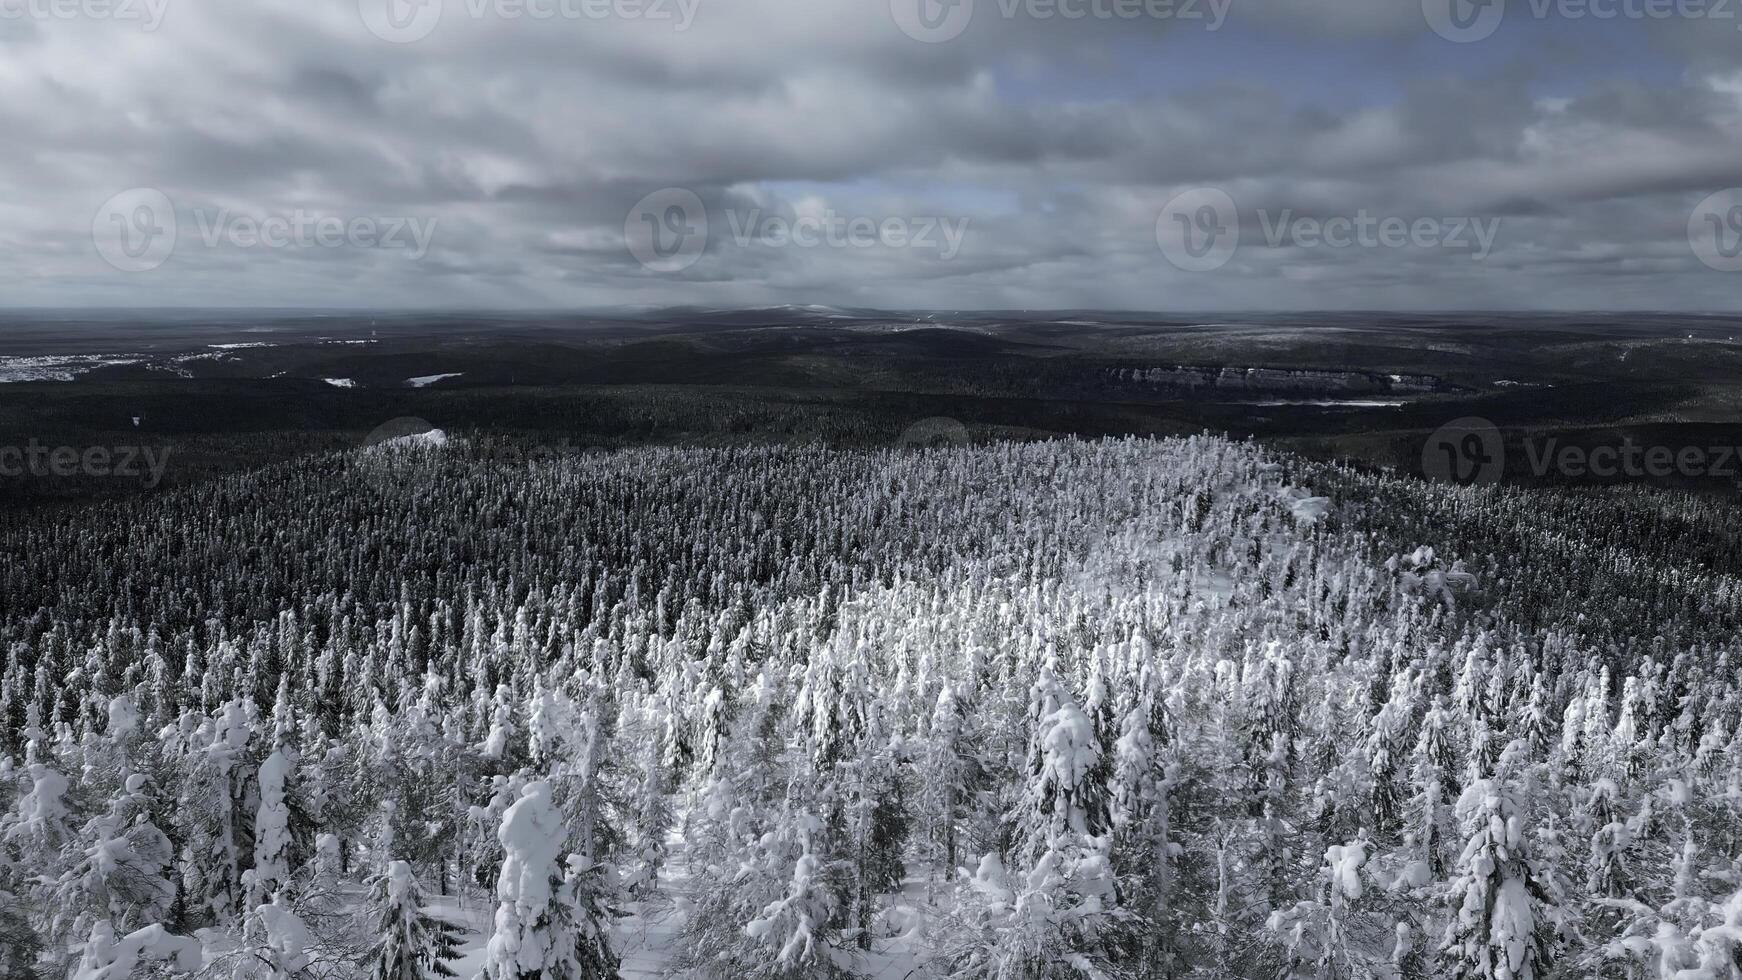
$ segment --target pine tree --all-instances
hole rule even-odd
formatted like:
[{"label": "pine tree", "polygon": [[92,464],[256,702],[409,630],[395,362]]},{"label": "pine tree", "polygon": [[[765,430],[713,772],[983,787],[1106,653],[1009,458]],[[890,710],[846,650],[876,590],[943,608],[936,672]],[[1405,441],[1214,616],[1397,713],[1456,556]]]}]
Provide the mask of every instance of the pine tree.
[{"label": "pine tree", "polygon": [[373,929],[378,938],[369,955],[370,980],[428,980],[432,977],[456,977],[450,964],[458,957],[458,929],[423,910],[421,890],[407,862],[391,860],[385,873],[372,879],[371,905]]},{"label": "pine tree", "polygon": [[937,880],[954,872],[959,853],[958,830],[967,790],[964,784],[968,774],[968,761],[963,758],[961,742],[965,720],[951,684],[945,683],[940,687],[916,768],[917,787],[914,801],[920,826],[919,849],[928,871],[928,889],[935,898]]},{"label": "pine tree", "polygon": [[[635,857],[634,880],[629,889],[631,894],[645,896],[656,888],[666,856],[667,836],[671,829],[674,817],[661,743],[658,738],[642,738],[640,748],[639,782],[636,788],[639,800],[635,818]],[[655,711],[650,719],[650,728],[657,730],[661,719]]]},{"label": "pine tree", "polygon": [[1389,838],[1401,826],[1404,803],[1401,797],[1398,779],[1404,745],[1402,739],[1409,712],[1411,678],[1405,673],[1400,673],[1393,678],[1391,695],[1373,721],[1366,748],[1371,783],[1368,800],[1373,829],[1378,837]]},{"label": "pine tree", "polygon": [[200,925],[231,922],[239,895],[241,845],[236,834],[233,777],[238,750],[229,734],[216,730],[211,721],[203,721],[194,734],[188,769],[176,813],[177,836],[183,843],[181,861],[183,899],[189,912]]},{"label": "pine tree", "polygon": [[1114,788],[1112,794],[1111,818],[1114,831],[1113,864],[1120,874],[1121,896],[1132,909],[1149,911],[1128,925],[1135,934],[1135,942],[1127,943],[1136,962],[1158,972],[1168,968],[1173,914],[1174,853],[1168,783],[1154,738],[1155,722],[1147,698],[1140,698],[1126,715],[1115,748]]},{"label": "pine tree", "polygon": [[290,815],[286,797],[286,790],[292,764],[284,750],[272,752],[258,770],[259,807],[256,814],[254,838],[254,866],[249,872],[247,903],[249,907],[264,903],[285,884],[289,875]]},{"label": "pine tree", "polygon": [[1520,806],[1511,785],[1486,778],[1469,785],[1462,794],[1455,809],[1468,837],[1445,895],[1451,915],[1441,947],[1441,963],[1446,976],[1466,980],[1540,980],[1548,975],[1553,943],[1551,933],[1542,927],[1541,910],[1548,901],[1528,855],[1529,838]]},{"label": "pine tree", "polygon": [[1630,827],[1617,813],[1616,798],[1619,789],[1609,779],[1599,779],[1592,786],[1586,809],[1587,817],[1593,828],[1587,865],[1587,891],[1595,898],[1612,898],[1621,896],[1628,891],[1630,880],[1627,864],[1627,851],[1632,842]]},{"label": "pine tree", "polygon": [[1036,722],[1029,750],[1029,781],[1024,793],[1018,825],[1018,840],[1026,856],[1032,860],[1062,841],[1104,834],[1110,825],[1106,782],[1096,783],[1089,777],[1100,768],[1102,754],[1091,720],[1058,683],[1050,667],[1035,685]]},{"label": "pine tree", "polygon": [[603,980],[616,977],[618,958],[609,943],[607,911],[596,898],[595,880],[602,871],[578,856],[571,856],[566,866],[558,861],[567,833],[553,800],[550,784],[540,781],[526,785],[521,797],[505,812],[498,837],[505,855],[497,887],[499,904],[486,953],[484,975],[491,980]]},{"label": "pine tree", "polygon": [[129,777],[106,813],[86,823],[74,845],[76,856],[72,865],[55,883],[52,901],[54,927],[50,936],[61,938],[84,935],[99,920],[126,932],[161,922],[170,910],[175,888],[166,875],[174,856],[169,840],[151,820],[148,779],[140,773]]},{"label": "pine tree", "polygon": [[[1115,928],[1128,914],[1118,906],[1116,880],[1109,853],[1111,840],[1106,783],[1091,785],[1091,776],[1102,771],[1102,754],[1091,720],[1060,685],[1049,663],[1033,687],[1031,712],[1038,719],[1029,748],[1029,783],[1021,798],[1017,829],[1019,873],[1008,877],[994,854],[982,859],[980,873],[963,883],[961,918],[978,924],[951,954],[954,977],[1045,980],[1056,975],[1093,977],[1110,966]],[[1070,971],[1054,973],[1067,963]]]},{"label": "pine tree", "polygon": [[238,978],[255,978],[259,980],[289,980],[302,974],[312,966],[317,942],[308,925],[292,907],[275,897],[273,901],[255,906],[243,915],[240,943],[226,958],[233,964],[231,975]]},{"label": "pine tree", "polygon": [[772,953],[772,957],[755,975],[769,977],[793,978],[835,976],[839,971],[842,958],[833,947],[831,922],[838,909],[837,900],[825,879],[823,866],[811,849],[811,838],[821,830],[821,823],[808,815],[798,817],[800,851],[792,865],[790,882],[782,894],[763,908],[744,928],[745,936]]}]

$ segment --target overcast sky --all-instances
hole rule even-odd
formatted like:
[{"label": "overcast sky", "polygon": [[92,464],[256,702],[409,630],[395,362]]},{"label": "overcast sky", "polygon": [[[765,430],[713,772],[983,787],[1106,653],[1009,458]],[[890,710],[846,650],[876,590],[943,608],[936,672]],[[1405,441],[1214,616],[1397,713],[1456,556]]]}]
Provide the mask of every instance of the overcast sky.
[{"label": "overcast sky", "polygon": [[1742,123],[1742,2],[1639,0],[1590,0],[1610,17],[1573,17],[1588,0],[1489,0],[1215,0],[702,0],[404,0],[0,0],[0,252],[5,306],[563,307],[815,303],[897,308],[1287,309],[1376,308],[1737,309],[1742,294],[1742,191]]}]

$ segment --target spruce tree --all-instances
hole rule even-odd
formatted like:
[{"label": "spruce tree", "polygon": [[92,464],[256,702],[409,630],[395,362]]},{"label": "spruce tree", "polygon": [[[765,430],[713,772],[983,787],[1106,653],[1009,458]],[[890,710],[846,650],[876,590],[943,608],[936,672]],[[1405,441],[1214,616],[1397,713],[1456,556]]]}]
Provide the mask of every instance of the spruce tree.
[{"label": "spruce tree", "polygon": [[372,879],[371,903],[372,927],[377,939],[368,956],[370,980],[427,980],[431,978],[457,976],[450,964],[457,958],[458,934],[457,928],[423,910],[421,890],[409,864],[403,861],[390,861],[384,873]]}]

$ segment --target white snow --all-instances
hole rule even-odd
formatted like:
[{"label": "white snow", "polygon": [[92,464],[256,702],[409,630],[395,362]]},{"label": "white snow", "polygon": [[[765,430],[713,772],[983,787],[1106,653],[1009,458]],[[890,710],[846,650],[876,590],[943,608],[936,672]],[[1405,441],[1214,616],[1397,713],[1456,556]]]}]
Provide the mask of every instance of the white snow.
[{"label": "white snow", "polygon": [[407,383],[415,388],[421,388],[449,378],[455,378],[463,376],[463,372],[455,372],[408,378]]},{"label": "white snow", "polygon": [[26,835],[41,838],[53,835],[56,827],[66,816],[65,796],[70,786],[68,778],[44,764],[34,763],[25,768],[33,787],[17,804],[16,809],[20,818],[10,833],[13,837]]},{"label": "white snow", "polygon": [[433,428],[424,432],[392,437],[368,448],[378,450],[384,448],[445,448],[449,443],[449,436],[443,429]]},{"label": "white snow", "polygon": [[[1083,784],[1099,759],[1092,723],[1086,714],[1068,698],[1053,713],[1043,720],[1040,737],[1042,748],[1041,768],[1044,776],[1054,784],[1068,790],[1060,794],[1059,805],[1065,805],[1074,794],[1070,792]],[[1083,814],[1073,806],[1064,816],[1070,829],[1077,833],[1084,833]]]},{"label": "white snow", "polygon": [[269,898],[285,880],[288,874],[286,859],[290,843],[286,786],[292,770],[290,761],[283,752],[275,751],[261,765],[258,772],[260,802],[255,825],[255,866],[250,873],[256,891],[262,900]]},{"label": "white snow", "polygon": [[1279,496],[1289,509],[1291,515],[1298,524],[1311,525],[1323,519],[1331,511],[1332,503],[1328,497],[1314,496],[1299,488],[1288,487],[1278,491]]},{"label": "white snow", "polygon": [[1394,399],[1267,399],[1229,403],[1259,407],[1274,407],[1297,406],[1362,408],[1366,407],[1383,408],[1397,408],[1409,404],[1406,400]]},{"label": "white snow", "polygon": [[1505,959],[1505,976],[1520,976],[1526,953],[1534,933],[1533,904],[1523,879],[1513,877],[1505,879],[1496,895],[1492,918],[1492,941],[1501,951]]},{"label": "white snow", "polygon": [[[561,951],[587,888],[627,915],[606,925],[626,979],[674,978],[682,956],[719,934],[800,976],[856,941],[851,973],[881,980],[937,978],[956,943],[1011,937],[1083,976],[1096,976],[1095,928],[1138,894],[1174,895],[1193,949],[1223,922],[1245,944],[1264,910],[1229,914],[1263,892],[1268,860],[1286,849],[1289,896],[1270,912],[1294,952],[1346,956],[1370,977],[1397,977],[1382,961],[1424,956],[1435,970],[1448,932],[1493,974],[1544,980],[1535,953],[1585,908],[1647,917],[1658,910],[1587,892],[1585,859],[1648,844],[1650,860],[1628,861],[1646,900],[1675,897],[1673,933],[1650,921],[1592,936],[1644,977],[1673,958],[1681,976],[1742,921],[1719,922],[1717,890],[1733,887],[1730,855],[1704,842],[1733,800],[1733,716],[1688,713],[1658,662],[1635,677],[1538,675],[1505,633],[1407,634],[1419,590],[1449,598],[1477,587],[1453,539],[1408,549],[1405,537],[1347,539],[1366,510],[1358,487],[1319,479],[1313,466],[1262,450],[1205,442],[1200,453],[1149,454],[1129,443],[953,450],[932,457],[890,451],[842,477],[830,505],[868,485],[876,494],[861,512],[875,527],[974,530],[971,575],[931,582],[921,573],[842,586],[825,628],[786,649],[771,640],[820,613],[815,595],[775,595],[745,622],[690,621],[681,592],[644,598],[616,678],[606,639],[568,633],[519,588],[498,609],[431,620],[409,603],[376,628],[382,648],[442,647],[528,668],[454,698],[436,674],[401,674],[397,710],[365,687],[339,743],[304,733],[286,708],[267,719],[245,687],[208,693],[178,721],[141,693],[79,702],[80,734],[37,717],[23,763],[0,758],[0,784],[21,783],[0,812],[4,849],[44,853],[38,834],[72,857],[96,840],[105,878],[128,867],[118,834],[74,830],[111,799],[122,822],[149,804],[167,822],[207,796],[226,801],[192,845],[252,858],[250,898],[211,931],[241,955],[320,960],[330,927],[306,902],[307,865],[284,867],[286,799],[329,808],[309,861],[343,913],[361,912],[355,881],[384,866],[390,895],[410,895],[421,820],[455,847],[414,872],[459,895],[425,896],[430,913],[461,926],[459,976],[563,975]],[[859,933],[844,936],[822,890],[850,838],[799,840],[820,788],[864,809],[900,765],[915,765],[907,867],[879,880]],[[401,809],[400,850],[333,817],[354,804],[361,824],[381,801],[340,791],[351,774],[438,760],[440,809]],[[583,838],[596,751],[623,794],[602,820],[629,816],[602,859],[638,876],[633,890],[564,860]],[[1193,781],[1234,764],[1274,815],[1210,828],[1196,817]],[[154,734],[203,775],[183,801],[161,782],[117,769],[99,728],[125,753]],[[87,946],[88,920],[64,944],[91,961],[75,980],[127,980],[112,933]],[[864,741],[825,775],[812,754],[854,710]],[[425,423],[397,426],[388,446],[443,447],[449,436]],[[981,858],[985,833],[1015,812],[1023,845]],[[221,641],[195,668],[232,674],[245,641]],[[1371,833],[1381,775],[1402,792],[1382,833]],[[956,757],[1006,772],[978,798]],[[783,486],[813,460],[744,476],[747,486]],[[1465,791],[1455,808],[1440,797],[1441,752]],[[659,482],[709,456],[688,450],[649,472]],[[1043,567],[1010,560],[1027,534],[1047,553]],[[1596,828],[1581,822],[1587,786],[1609,809]],[[1686,837],[1675,892],[1664,886],[1666,857]],[[1372,678],[1387,671],[1393,696],[1374,716]],[[562,659],[543,672],[545,629],[557,629]],[[638,794],[672,809],[656,823],[637,816]],[[1184,820],[1170,824],[1166,795],[1185,785]],[[1077,491],[1057,515],[1043,479]],[[1114,890],[1115,868],[1157,891]],[[1477,554],[1470,563],[1501,584],[1507,571]],[[607,720],[580,693],[611,690]],[[944,849],[932,837],[952,825],[972,830]],[[316,642],[292,648],[317,675]],[[293,882],[281,903],[265,901],[274,882]],[[950,761],[928,782],[929,752]],[[164,916],[114,920],[123,931]],[[1471,709],[1496,699],[1503,717]],[[1278,717],[1295,733],[1258,728]],[[1192,856],[1175,877],[1169,856]]]},{"label": "white snow", "polygon": [[0,383],[9,383],[39,381],[55,381],[70,382],[83,374],[100,367],[140,364],[143,358],[129,355],[86,355],[0,356]]},{"label": "white snow", "polygon": [[1334,845],[1326,850],[1325,859],[1331,881],[1336,891],[1345,898],[1351,901],[1359,900],[1363,893],[1359,870],[1366,864],[1367,856],[1365,846],[1360,844]]},{"label": "white snow", "polygon": [[499,904],[485,957],[488,975],[500,978],[511,978],[541,971],[552,956],[550,930],[541,926],[553,897],[551,884],[559,869],[559,858],[566,832],[562,819],[552,802],[550,785],[543,781],[536,781],[523,788],[521,799],[515,802],[504,815],[498,838],[505,854],[497,885]]},{"label": "white snow", "polygon": [[108,921],[98,921],[92,930],[74,978],[78,980],[129,980],[142,961],[167,961],[177,972],[188,973],[201,967],[202,952],[200,943],[192,938],[170,934],[161,924],[148,925],[117,940]]},{"label": "white snow", "polygon": [[294,974],[306,967],[313,938],[306,923],[288,908],[275,902],[258,906],[252,914],[260,929],[260,940],[263,946],[272,952],[278,963],[287,973]]},{"label": "white snow", "polygon": [[139,726],[139,713],[126,695],[120,695],[110,700],[108,708],[108,734],[117,737],[131,733]]},{"label": "white snow", "polygon": [[323,381],[332,386],[340,388],[355,388],[357,385],[353,379],[345,378],[324,378]]}]

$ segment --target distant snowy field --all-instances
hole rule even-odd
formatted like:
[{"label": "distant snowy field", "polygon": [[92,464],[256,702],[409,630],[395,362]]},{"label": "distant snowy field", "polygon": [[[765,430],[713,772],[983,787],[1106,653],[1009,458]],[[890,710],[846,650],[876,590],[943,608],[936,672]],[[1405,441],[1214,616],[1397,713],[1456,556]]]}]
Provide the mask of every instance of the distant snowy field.
[{"label": "distant snowy field", "polygon": [[138,364],[142,358],[123,355],[46,355],[42,356],[0,356],[0,383],[11,383],[37,381],[71,381],[86,372],[100,367]]},{"label": "distant snowy field", "polygon": [[407,383],[414,388],[422,388],[447,379],[460,377],[464,374],[456,372],[414,377],[408,379]]},{"label": "distant snowy field", "polygon": [[1237,978],[1607,977],[1735,980],[1742,926],[1742,695],[1737,668],[1742,518],[1721,504],[1639,491],[1603,495],[1450,488],[1305,461],[1222,439],[1071,441],[875,451],[814,448],[648,449],[515,463],[435,429],[140,500],[26,515],[0,529],[0,969],[105,980],[136,976],[473,978]]}]

